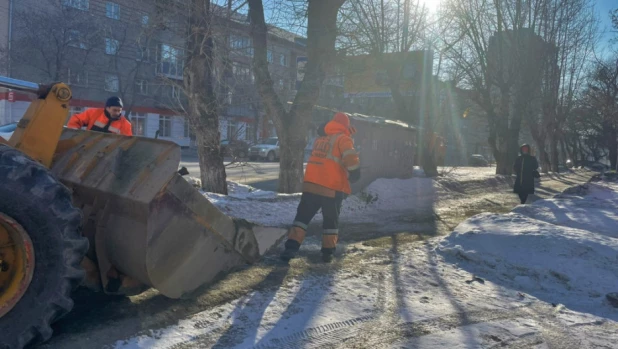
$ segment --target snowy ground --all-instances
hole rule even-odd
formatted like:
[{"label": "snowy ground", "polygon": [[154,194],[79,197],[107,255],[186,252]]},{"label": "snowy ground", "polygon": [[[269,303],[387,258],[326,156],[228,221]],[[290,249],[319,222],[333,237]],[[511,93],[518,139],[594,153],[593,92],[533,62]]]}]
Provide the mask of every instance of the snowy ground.
[{"label": "snowy ground", "polygon": [[[435,202],[451,197],[453,193],[442,186],[441,181],[448,183],[467,181],[482,181],[496,178],[495,168],[486,167],[484,168],[445,168],[441,169],[442,176],[440,181],[435,181],[429,178],[425,178],[421,170],[415,169],[415,177],[408,179],[379,179],[370,184],[366,189],[356,195],[349,196],[344,202],[341,213],[341,221],[353,221],[358,223],[384,221],[403,215],[421,215],[432,214]],[[289,226],[293,221],[300,198],[300,194],[281,194],[269,191],[264,191],[245,185],[229,181],[228,186],[229,196],[210,193],[203,193],[207,198],[227,214],[234,217],[243,218],[256,223],[268,226]],[[315,222],[320,222],[321,218],[318,214]]]},{"label": "snowy ground", "polygon": [[[378,251],[361,243],[348,245],[346,255],[317,273],[282,279],[275,287],[249,293],[233,301],[187,317],[168,327],[150,330],[115,343],[115,348],[319,348],[323,347],[366,348],[613,348],[618,340],[618,312],[605,297],[609,293],[618,291],[618,184],[597,182],[575,188],[553,198],[518,207],[508,214],[479,214],[460,224],[452,234],[403,246],[393,234],[391,247]],[[455,195],[449,188],[425,178],[414,178],[409,180],[380,180],[373,183],[364,194],[346,199],[344,214],[349,219],[384,219],[404,208],[421,211],[429,209],[438,199]],[[282,196],[237,186],[230,199],[207,194],[220,207],[235,215],[250,217],[263,224],[290,224],[299,195]],[[252,210],[243,211],[247,200],[253,200]],[[267,263],[277,264],[275,256],[267,258]],[[265,212],[272,214],[260,221]],[[292,262],[290,271],[298,265]]]}]

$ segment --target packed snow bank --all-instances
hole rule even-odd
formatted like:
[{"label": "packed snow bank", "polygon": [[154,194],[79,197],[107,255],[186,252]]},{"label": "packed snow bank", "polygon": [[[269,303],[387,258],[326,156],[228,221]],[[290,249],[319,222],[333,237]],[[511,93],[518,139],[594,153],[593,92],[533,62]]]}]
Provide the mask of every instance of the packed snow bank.
[{"label": "packed snow bank", "polygon": [[549,200],[540,200],[531,205],[517,207],[512,213],[502,215],[485,213],[475,216],[459,225],[454,232],[441,243],[438,251],[450,262],[494,283],[525,292],[550,303],[560,303],[574,310],[612,319],[618,321],[618,312],[606,299],[607,294],[618,291],[618,235],[618,185],[605,183],[581,186]]},{"label": "packed snow bank", "polygon": [[[364,190],[356,195],[352,195],[345,199],[342,207],[340,219],[359,223],[383,220],[405,213],[410,214],[431,214],[434,204],[439,197],[448,193],[439,183],[429,178],[412,178],[410,179],[379,179],[373,182]],[[292,223],[302,194],[281,194],[257,189],[229,181],[228,186],[229,196],[211,193],[203,193],[209,200],[228,215],[268,226],[286,226]],[[322,219],[319,213],[314,220],[318,222]]]},{"label": "packed snow bank", "polygon": [[618,192],[612,190],[612,186],[593,184],[582,186],[574,187],[551,199],[537,201],[534,205],[523,205],[517,207],[512,211],[538,220],[561,226],[581,229],[615,238],[618,238]]}]

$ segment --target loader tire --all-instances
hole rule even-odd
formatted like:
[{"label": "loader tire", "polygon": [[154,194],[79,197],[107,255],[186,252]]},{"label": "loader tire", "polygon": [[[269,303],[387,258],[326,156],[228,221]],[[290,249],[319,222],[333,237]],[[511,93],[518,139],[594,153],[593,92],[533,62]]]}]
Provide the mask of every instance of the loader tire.
[{"label": "loader tire", "polygon": [[0,315],[0,349],[11,348],[21,348],[46,341],[52,337],[51,324],[72,310],[73,304],[71,293],[82,281],[84,274],[80,264],[88,248],[88,240],[81,235],[81,211],[72,206],[71,193],[45,167],[15,149],[0,144],[0,214],[10,218],[19,224],[28,235],[34,255],[34,264],[31,270],[32,279],[23,295],[4,316]]}]

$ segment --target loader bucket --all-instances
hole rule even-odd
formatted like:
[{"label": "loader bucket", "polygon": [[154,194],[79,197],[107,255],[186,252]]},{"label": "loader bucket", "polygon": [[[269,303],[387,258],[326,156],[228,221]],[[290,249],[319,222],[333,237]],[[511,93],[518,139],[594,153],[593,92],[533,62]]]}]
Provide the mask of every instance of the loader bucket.
[{"label": "loader bucket", "polygon": [[73,191],[74,202],[84,213],[84,234],[94,241],[96,258],[103,286],[108,293],[115,293],[110,277],[113,269],[171,298],[178,298],[213,280],[219,274],[244,263],[253,263],[284,237],[286,233],[285,229],[261,227],[244,220],[231,218],[220,211],[177,173],[180,160],[180,147],[172,142],[140,137],[131,137],[80,130],[64,129],[52,165],[52,172]]}]

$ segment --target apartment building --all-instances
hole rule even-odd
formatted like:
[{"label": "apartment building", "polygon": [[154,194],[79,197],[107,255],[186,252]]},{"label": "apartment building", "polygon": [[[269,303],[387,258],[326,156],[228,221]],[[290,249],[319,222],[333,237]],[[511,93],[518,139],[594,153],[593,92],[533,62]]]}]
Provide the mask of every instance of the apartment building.
[{"label": "apartment building", "polygon": [[[182,112],[186,99],[182,93],[186,30],[186,1],[134,0],[0,0],[0,17],[5,19],[6,28],[0,28],[0,45],[7,62],[4,74],[14,78],[38,82],[63,81],[70,85],[73,91],[70,113],[77,113],[91,107],[100,107],[109,96],[116,95],[124,99],[127,114],[132,122],[135,135],[171,140],[182,146],[191,146],[192,131]],[[221,139],[235,138],[250,140],[273,134],[272,126],[263,111],[256,92],[251,64],[253,51],[246,14],[228,13],[226,8],[215,7],[213,23],[215,32],[217,89],[221,97],[220,122]],[[276,87],[284,100],[294,95],[296,71],[295,65],[296,57],[304,55],[303,39],[279,28],[272,28],[268,40],[269,49],[268,57]],[[22,116],[32,96],[21,93],[0,91],[0,124],[16,121]]]}]

